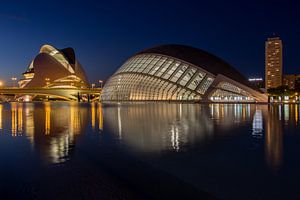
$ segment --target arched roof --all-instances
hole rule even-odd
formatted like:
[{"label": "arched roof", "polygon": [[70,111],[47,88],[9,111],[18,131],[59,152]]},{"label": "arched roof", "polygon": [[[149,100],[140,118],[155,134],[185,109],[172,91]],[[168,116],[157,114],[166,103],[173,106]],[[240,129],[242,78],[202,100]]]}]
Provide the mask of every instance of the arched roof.
[{"label": "arched roof", "polygon": [[39,53],[33,60],[30,64],[25,73],[30,72],[34,72],[34,76],[32,80],[25,86],[32,86],[41,85],[45,83],[44,78],[46,77],[51,78],[51,82],[59,78],[66,77],[71,75],[75,75],[81,79],[88,87],[89,83],[85,71],[79,62],[76,58],[75,54],[74,49],[69,47],[62,49],[58,49],[51,45],[45,44],[40,49]]},{"label": "arched roof", "polygon": [[137,55],[147,53],[151,53],[160,54],[173,57],[185,61],[194,65],[200,67],[209,72],[215,75],[221,74],[231,79],[241,83],[256,90],[259,90],[255,86],[248,82],[246,78],[238,71],[229,64],[220,58],[214,55],[203,50],[188,46],[184,45],[172,44],[162,45],[147,49],[136,54]]}]

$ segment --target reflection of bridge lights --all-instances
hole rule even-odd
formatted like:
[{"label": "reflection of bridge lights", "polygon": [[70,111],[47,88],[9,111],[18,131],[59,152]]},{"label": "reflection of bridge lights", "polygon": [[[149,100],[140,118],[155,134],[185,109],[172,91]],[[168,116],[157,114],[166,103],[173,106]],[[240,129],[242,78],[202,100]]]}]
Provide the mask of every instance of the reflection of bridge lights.
[{"label": "reflection of bridge lights", "polygon": [[91,123],[92,129],[95,129],[95,123],[96,119],[95,121],[96,118],[95,113],[96,115],[95,108],[95,103],[92,103],[91,106]]},{"label": "reflection of bridge lights", "polygon": [[98,106],[98,113],[99,123],[98,125],[99,127],[98,126],[99,130],[103,130],[103,119],[102,106],[100,103]]},{"label": "reflection of bridge lights", "polygon": [[50,104],[49,102],[45,102],[45,135],[49,135],[50,133],[50,128],[51,124],[50,126],[51,120],[51,109]]},{"label": "reflection of bridge lights", "polygon": [[18,134],[22,134],[23,128],[23,109],[22,104],[18,104],[18,123],[17,121],[18,126],[17,128]]},{"label": "reflection of bridge lights", "polygon": [[26,135],[27,137],[30,141],[33,146],[34,144],[34,131],[35,127],[34,120],[34,107],[30,104],[25,104],[25,125]]},{"label": "reflection of bridge lights", "polygon": [[17,107],[16,103],[12,103],[11,106],[11,128],[12,136],[16,136],[17,130]]}]

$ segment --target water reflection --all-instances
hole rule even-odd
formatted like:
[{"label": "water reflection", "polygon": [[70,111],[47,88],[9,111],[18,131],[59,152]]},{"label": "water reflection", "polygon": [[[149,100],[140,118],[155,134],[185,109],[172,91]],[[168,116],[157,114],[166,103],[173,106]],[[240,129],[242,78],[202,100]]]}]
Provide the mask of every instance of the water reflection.
[{"label": "water reflection", "polygon": [[284,128],[298,126],[300,106],[296,105],[261,105],[239,104],[211,104],[207,105],[189,104],[150,103],[130,104],[107,104],[103,105],[99,103],[81,104],[76,102],[66,103],[45,102],[43,103],[20,103],[0,104],[0,128],[4,134],[8,134],[13,137],[26,137],[35,153],[39,154],[42,159],[48,163],[60,163],[68,160],[75,145],[77,136],[90,130],[98,132],[103,130],[112,133],[114,139],[140,152],[151,152],[172,151],[176,153],[188,150],[199,145],[209,145],[221,138],[241,137],[246,135],[250,140],[254,138],[257,145],[253,149],[259,149],[260,145],[265,156],[266,164],[273,169],[279,169],[282,164],[284,155],[283,150]]},{"label": "water reflection", "polygon": [[70,103],[66,102],[57,103],[53,102],[35,103],[21,103],[13,102],[9,104],[0,104],[0,129],[14,137],[19,136],[25,136],[29,141],[36,154],[37,152],[46,163],[59,163],[64,162],[70,158],[70,152],[75,145],[76,135],[83,134],[89,123],[89,113],[91,113],[91,126],[95,129],[96,119],[99,123],[98,127],[103,129],[102,109],[101,104],[93,104],[82,105],[75,102]]},{"label": "water reflection", "polygon": [[[283,130],[284,126],[297,126],[299,118],[299,105],[272,105],[228,104],[195,105],[187,104],[170,104],[164,103],[158,104],[146,103],[144,104],[123,104],[107,105],[104,109],[105,124],[107,128],[117,135],[118,139],[139,152],[146,152],[175,151],[175,152],[182,151],[195,145],[207,144],[215,138],[223,134],[232,135],[241,135],[246,134],[255,139],[255,142],[260,144],[253,147],[259,149],[260,145],[265,145],[265,156],[266,164],[271,168],[276,170],[282,165],[283,155]],[[239,127],[242,132],[236,131]],[[247,147],[245,145],[245,152]]]},{"label": "water reflection", "polygon": [[103,117],[102,104],[99,104],[98,107],[98,113],[97,111],[98,115],[98,128],[101,132],[103,129]]},{"label": "water reflection", "polygon": [[[275,170],[279,168],[282,162],[283,141],[283,129],[281,121],[281,109],[282,109],[281,105],[279,106],[269,106],[269,107],[266,118],[265,137],[265,142],[266,160],[269,166]],[[284,119],[286,120],[289,113],[285,110],[284,111]],[[288,109],[288,107],[284,106],[284,109]]]},{"label": "water reflection", "polygon": [[4,105],[0,104],[0,131],[2,131],[2,114],[3,110],[2,112],[3,108],[3,106]]},{"label": "water reflection", "polygon": [[45,104],[44,102],[45,108],[45,135],[49,135],[50,133],[50,129],[51,115],[51,111],[50,102],[46,102]]},{"label": "water reflection", "polygon": [[209,108],[200,106],[201,105],[181,104],[141,104],[125,105],[122,104],[114,106],[107,106],[104,110],[104,114],[105,126],[117,135],[118,139],[125,142],[142,151],[157,151],[173,149],[173,150],[178,151],[190,142],[192,143],[198,140],[197,138],[209,138],[213,132],[213,123],[210,119],[209,114]]},{"label": "water reflection", "polygon": [[252,134],[254,137],[261,138],[263,134],[263,117],[262,110],[260,109],[256,109],[253,117],[252,130]]}]

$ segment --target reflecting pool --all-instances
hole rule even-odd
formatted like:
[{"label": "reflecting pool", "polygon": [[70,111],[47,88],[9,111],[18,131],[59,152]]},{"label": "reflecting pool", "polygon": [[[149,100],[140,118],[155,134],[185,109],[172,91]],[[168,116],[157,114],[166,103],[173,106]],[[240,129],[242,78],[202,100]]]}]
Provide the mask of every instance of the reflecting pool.
[{"label": "reflecting pool", "polygon": [[193,104],[159,103],[113,103],[109,104],[93,103],[60,102],[20,103],[0,103],[0,195],[18,199],[100,199],[180,199],[204,198],[231,199],[299,199],[298,185],[300,178],[300,147],[300,134],[299,118],[300,106],[296,104],[270,105],[240,104]]}]

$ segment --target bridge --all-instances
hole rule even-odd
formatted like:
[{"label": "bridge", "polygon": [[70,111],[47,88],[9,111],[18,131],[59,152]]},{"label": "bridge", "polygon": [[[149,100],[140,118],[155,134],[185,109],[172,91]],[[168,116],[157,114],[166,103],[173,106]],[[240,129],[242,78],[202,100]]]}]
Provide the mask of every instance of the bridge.
[{"label": "bridge", "polygon": [[[6,88],[0,88],[0,95],[35,95],[58,98],[70,101],[80,101],[82,98],[82,96],[86,96],[88,100],[99,100],[102,89],[100,88],[46,88],[42,87],[32,88],[17,88],[10,87]],[[90,97],[94,97],[95,98],[90,98]]]}]

